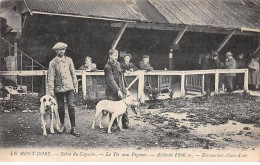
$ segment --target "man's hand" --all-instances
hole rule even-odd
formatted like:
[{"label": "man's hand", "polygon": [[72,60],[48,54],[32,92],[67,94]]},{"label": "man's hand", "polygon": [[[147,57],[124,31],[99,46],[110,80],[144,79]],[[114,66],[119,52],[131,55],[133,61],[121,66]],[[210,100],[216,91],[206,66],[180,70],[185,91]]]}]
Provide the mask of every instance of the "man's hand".
[{"label": "man's hand", "polygon": [[131,96],[131,94],[129,90],[128,89],[126,93],[127,97],[130,96]]},{"label": "man's hand", "polygon": [[49,91],[49,95],[54,96],[54,90],[50,90],[52,91]]},{"label": "man's hand", "polygon": [[78,88],[75,88],[74,91],[75,94],[79,93],[78,92]]},{"label": "man's hand", "polygon": [[123,98],[123,94],[119,89],[118,94],[118,96],[121,98]]}]

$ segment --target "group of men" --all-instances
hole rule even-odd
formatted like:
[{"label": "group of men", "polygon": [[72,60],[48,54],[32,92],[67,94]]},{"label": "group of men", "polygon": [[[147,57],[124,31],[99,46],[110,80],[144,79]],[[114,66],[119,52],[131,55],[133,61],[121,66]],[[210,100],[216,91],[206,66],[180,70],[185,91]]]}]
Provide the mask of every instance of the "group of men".
[{"label": "group of men", "polygon": [[[65,56],[65,52],[67,47],[67,44],[61,42],[57,42],[53,47],[53,49],[56,53],[56,57],[50,61],[49,65],[48,74],[48,94],[56,97],[58,105],[58,110],[60,118],[61,127],[58,133],[63,133],[66,131],[65,124],[65,103],[64,99],[65,97],[68,106],[68,110],[71,127],[70,133],[78,138],[80,135],[76,129],[75,116],[75,106],[74,102],[75,98],[75,95],[78,91],[78,83],[73,62],[71,58]],[[136,66],[130,62],[131,56],[129,53],[124,56],[124,62],[120,64],[118,61],[118,50],[114,49],[110,49],[108,55],[109,53],[108,61],[104,68],[105,78],[107,87],[106,90],[106,99],[115,101],[120,100],[126,97],[127,91],[127,84],[124,76],[124,72],[131,71],[135,71],[139,69]],[[96,65],[92,63],[91,57],[87,56],[85,60],[85,65],[80,67],[81,70],[92,71],[96,71]],[[149,62],[149,56],[144,55],[142,60],[139,64],[141,70],[145,70],[149,71],[153,70],[153,69]],[[125,113],[122,118],[123,129],[127,129],[129,126],[129,122],[127,113]],[[116,123],[113,124],[116,125]]]},{"label": "group of men", "polygon": [[[72,59],[64,55],[67,47],[67,44],[60,42],[56,43],[53,48],[56,53],[56,57],[49,63],[48,76],[48,93],[53,96],[57,97],[59,115],[60,119],[61,126],[60,133],[64,133],[66,129],[64,125],[65,114],[64,103],[65,105],[64,98],[65,96],[68,106],[69,117],[71,125],[71,129],[70,133],[75,136],[80,136],[76,129],[75,118],[75,110],[74,99],[75,95],[78,91],[78,83],[73,62]],[[139,70],[134,64],[130,62],[131,58],[131,54],[126,54],[124,57],[124,61],[120,64],[118,61],[118,50],[114,49],[110,49],[108,53],[108,61],[104,68],[105,77],[106,85],[106,99],[115,101],[120,100],[126,97],[127,91],[127,85],[126,80],[124,76],[124,72],[134,71]],[[213,52],[212,54],[207,54],[202,58],[201,63],[202,69],[206,70],[209,69],[218,69],[222,68],[227,69],[241,69],[246,67],[245,61],[243,59],[243,54],[240,54],[236,61],[233,57],[233,55],[231,52],[227,52],[225,61],[221,63],[217,52]],[[232,73],[225,73],[225,85],[227,89],[227,92],[233,92],[234,88],[233,83],[236,74]],[[149,64],[149,56],[143,55],[143,60],[139,62],[139,66],[141,70],[153,71],[153,67]],[[85,65],[81,66],[80,70],[93,71],[97,70],[96,65],[92,63],[91,57],[87,56],[85,60]],[[209,75],[205,75],[205,87],[206,95],[209,96],[211,91],[212,83],[215,78]],[[124,113],[122,120],[123,124],[123,128],[128,128],[129,122],[127,113]],[[241,89],[243,85],[243,77],[239,73],[237,76],[237,84]]]},{"label": "group of men", "polygon": [[[212,69],[241,69],[246,68],[246,63],[244,59],[243,54],[239,54],[236,60],[233,58],[233,54],[231,52],[227,52],[225,55],[226,59],[222,62],[220,61],[218,52],[212,52],[212,54],[207,54],[202,58],[201,63],[201,69],[205,70]],[[242,90],[244,81],[243,79],[243,75],[239,74],[231,73],[226,73],[224,77],[224,78],[221,75],[221,79],[224,79],[224,82],[226,89],[228,93],[232,93],[233,92],[235,87]],[[214,79],[215,77],[211,75],[205,75],[205,90],[207,98],[209,96],[213,86],[211,85],[215,82]],[[236,78],[236,84],[233,83]]]}]

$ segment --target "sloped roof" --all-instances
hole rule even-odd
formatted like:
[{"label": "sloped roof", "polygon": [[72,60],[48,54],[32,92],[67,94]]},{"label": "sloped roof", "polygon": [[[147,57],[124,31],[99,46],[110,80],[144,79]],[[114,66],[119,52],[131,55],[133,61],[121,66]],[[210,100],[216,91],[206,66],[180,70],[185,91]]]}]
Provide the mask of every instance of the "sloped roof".
[{"label": "sloped roof", "polygon": [[260,1],[254,0],[147,0],[172,24],[200,26],[205,26],[225,28],[239,29],[244,28],[248,28],[254,30],[260,30]]},{"label": "sloped roof", "polygon": [[248,31],[260,32],[260,4],[259,0],[24,0],[28,8],[32,12],[43,12],[55,14],[65,14],[77,16],[82,16],[94,18],[105,18],[126,21],[132,21],[154,23],[161,23],[175,25],[184,25],[220,28],[231,29],[240,29]]},{"label": "sloped roof", "polygon": [[[25,0],[25,2],[30,11],[34,12],[34,11],[51,13],[60,14],[68,14],[73,15],[90,17],[97,18],[104,18],[122,20],[138,21],[147,22],[167,22],[167,20],[146,0]],[[140,7],[141,4],[144,8]]]}]

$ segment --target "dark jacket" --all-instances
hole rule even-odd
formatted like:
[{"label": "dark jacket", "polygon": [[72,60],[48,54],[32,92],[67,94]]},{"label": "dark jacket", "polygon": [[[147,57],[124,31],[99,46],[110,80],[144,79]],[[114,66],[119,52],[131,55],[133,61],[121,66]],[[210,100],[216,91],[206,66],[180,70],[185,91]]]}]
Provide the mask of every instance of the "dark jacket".
[{"label": "dark jacket", "polygon": [[133,71],[137,71],[138,69],[133,63],[129,62],[129,64],[126,64],[124,61],[123,63],[122,61],[121,66],[124,72],[125,71],[130,71],[128,70],[133,69]]},{"label": "dark jacket", "polygon": [[206,70],[211,69],[211,66],[210,59],[206,57],[203,57],[201,61],[201,68],[202,70]]},{"label": "dark jacket", "polygon": [[211,68],[214,69],[220,69],[221,67],[221,63],[219,59],[218,58],[216,59],[211,59]]},{"label": "dark jacket", "polygon": [[244,59],[237,59],[236,62],[236,68],[238,69],[242,69],[247,68],[246,63]]},{"label": "dark jacket", "polygon": [[140,69],[143,70],[152,71],[153,69],[153,68],[148,61],[147,65],[146,63],[145,65],[144,61],[140,61],[139,64]]},{"label": "dark jacket", "polygon": [[106,83],[106,95],[107,99],[112,100],[119,100],[118,93],[118,92],[120,89],[123,94],[126,94],[126,86],[127,86],[123,72],[123,71],[119,62],[113,63],[110,60],[105,66],[104,70]]}]

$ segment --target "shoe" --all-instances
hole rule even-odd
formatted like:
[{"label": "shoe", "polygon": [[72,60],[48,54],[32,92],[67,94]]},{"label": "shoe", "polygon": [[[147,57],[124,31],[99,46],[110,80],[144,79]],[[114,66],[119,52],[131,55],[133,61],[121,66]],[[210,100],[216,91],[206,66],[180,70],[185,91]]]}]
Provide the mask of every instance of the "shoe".
[{"label": "shoe", "polygon": [[72,127],[70,133],[71,134],[74,136],[79,137],[80,137],[80,134],[77,132],[75,127]]},{"label": "shoe", "polygon": [[111,129],[115,130],[119,128],[117,125],[112,125]]},{"label": "shoe", "polygon": [[124,124],[123,122],[123,129],[128,129],[129,127],[129,122],[125,122]]},{"label": "shoe", "polygon": [[58,133],[61,134],[65,132],[66,131],[66,127],[63,125],[62,124],[60,130],[58,130]]}]

